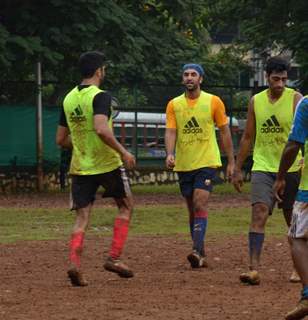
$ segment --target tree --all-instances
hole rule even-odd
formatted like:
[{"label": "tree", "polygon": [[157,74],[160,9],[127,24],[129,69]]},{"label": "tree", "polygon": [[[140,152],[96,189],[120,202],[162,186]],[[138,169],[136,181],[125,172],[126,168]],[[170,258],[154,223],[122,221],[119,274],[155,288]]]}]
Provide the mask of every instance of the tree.
[{"label": "tree", "polygon": [[[55,83],[44,88],[45,96],[49,96],[49,102],[54,103],[65,93],[72,84],[80,81],[76,66],[80,53],[87,50],[102,49],[110,60],[106,88],[140,86],[148,83],[179,84],[182,63],[195,61],[203,64],[206,70],[206,82],[219,83],[231,82],[238,77],[235,71],[240,61],[228,50],[217,55],[211,54],[209,50],[210,38],[207,29],[209,12],[204,0],[185,1],[181,0],[136,0],[132,1],[116,0],[55,0],[44,1],[30,0],[2,0],[0,4],[0,69],[3,80],[34,81],[34,66],[38,60],[42,61],[43,69],[43,79]],[[20,99],[20,95],[32,98],[28,93],[34,90],[23,85],[19,90],[15,90],[8,98],[11,102]]]},{"label": "tree", "polygon": [[238,27],[238,32],[235,39],[235,43],[238,49],[246,51],[253,50],[265,59],[273,52],[278,52],[283,54],[290,53],[297,63],[301,64],[301,79],[303,87],[308,89],[308,24],[307,20],[308,8],[308,2],[305,0],[282,0],[278,2],[274,0],[261,0],[263,1],[243,0],[236,1],[226,0],[222,0],[214,1],[207,1],[211,15],[216,18],[212,21],[212,25],[221,30],[231,25]]}]

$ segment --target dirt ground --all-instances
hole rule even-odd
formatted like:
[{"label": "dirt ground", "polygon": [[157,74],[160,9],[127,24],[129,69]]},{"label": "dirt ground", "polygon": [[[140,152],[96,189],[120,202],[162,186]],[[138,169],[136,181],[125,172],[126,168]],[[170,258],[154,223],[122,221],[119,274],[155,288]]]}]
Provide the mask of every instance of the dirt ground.
[{"label": "dirt ground", "polygon": [[[2,195],[0,193],[0,207],[26,207],[30,208],[32,207],[39,208],[43,207],[62,208],[69,208],[69,193],[56,193],[58,194],[46,193],[41,194],[33,193],[28,194]],[[227,195],[229,194],[221,195],[213,193],[211,196],[209,203],[209,208],[221,209],[227,207],[239,207],[250,206],[249,198],[249,194]],[[158,194],[160,195],[134,195],[134,201],[136,206],[145,205],[155,205],[159,202],[160,205],[176,204],[180,204],[184,205],[184,199],[179,195]],[[96,194],[95,206],[113,206],[114,204],[113,200],[109,198],[102,199],[99,194]]]},{"label": "dirt ground", "polygon": [[[123,258],[135,270],[135,277],[131,279],[122,279],[115,275],[103,270],[103,259],[107,254],[111,237],[87,238],[83,258],[83,269],[89,283],[89,287],[79,288],[72,287],[66,277],[68,248],[66,241],[19,242],[14,244],[0,244],[0,319],[7,320],[17,319],[22,320],[92,320],[96,319],[113,320],[139,320],[143,319],[174,320],[213,320],[234,319],[249,320],[283,319],[284,314],[296,305],[299,295],[300,285],[288,283],[288,278],[292,269],[292,265],[286,238],[267,238],[265,242],[261,272],[262,278],[260,286],[251,287],[240,284],[238,278],[240,272],[246,270],[247,262],[247,236],[229,237],[209,237],[206,242],[209,265],[208,269],[191,270],[186,260],[186,256],[190,251],[191,244],[187,237],[178,235],[174,237],[129,237]],[[56,202],[54,196],[38,197],[30,195],[17,197],[0,197],[0,206],[66,206],[67,202],[66,195],[57,196]],[[212,204],[231,207],[245,204],[249,205],[249,200],[245,195],[236,198],[227,196],[222,199],[213,197]],[[157,200],[151,197],[143,197],[135,200],[139,204],[155,204]],[[159,203],[170,203],[172,199],[160,197]],[[174,197],[173,202],[181,201],[178,197]],[[101,203],[97,205],[110,205]]]}]

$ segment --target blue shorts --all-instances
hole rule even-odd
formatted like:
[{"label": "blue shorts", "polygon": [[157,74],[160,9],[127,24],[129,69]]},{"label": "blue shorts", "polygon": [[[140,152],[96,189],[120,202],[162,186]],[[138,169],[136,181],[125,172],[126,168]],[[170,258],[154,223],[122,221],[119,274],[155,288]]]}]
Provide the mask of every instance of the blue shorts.
[{"label": "blue shorts", "polygon": [[202,168],[191,171],[183,172],[177,172],[179,178],[179,182],[181,193],[184,197],[191,197],[193,194],[194,189],[202,189],[211,192],[213,188],[213,180],[216,174],[216,170],[215,168],[211,168],[205,167],[206,168]]}]

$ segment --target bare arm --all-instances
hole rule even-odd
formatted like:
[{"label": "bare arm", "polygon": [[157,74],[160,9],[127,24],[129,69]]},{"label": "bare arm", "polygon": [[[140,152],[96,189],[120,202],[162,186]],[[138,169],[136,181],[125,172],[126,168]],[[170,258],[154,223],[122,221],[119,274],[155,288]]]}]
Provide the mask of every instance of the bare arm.
[{"label": "bare arm", "polygon": [[279,171],[277,174],[277,179],[284,179],[287,172],[294,162],[300,149],[302,145],[301,143],[294,141],[288,141],[286,145],[282,154],[281,160],[280,162]]},{"label": "bare arm", "polygon": [[249,104],[247,118],[246,126],[242,137],[240,143],[239,150],[236,159],[235,170],[241,170],[242,166],[248,155],[250,151],[255,138],[256,130],[256,124],[253,99],[252,101],[252,98]]},{"label": "bare arm", "polygon": [[56,144],[60,146],[67,149],[72,149],[72,143],[69,130],[68,128],[63,126],[59,125],[57,129],[56,138]]},{"label": "bare arm", "polygon": [[128,169],[132,169],[135,165],[135,160],[134,156],[130,153],[118,142],[108,124],[108,117],[105,115],[101,114],[97,114],[95,115],[94,116],[94,127],[98,135],[104,143],[120,154],[121,158],[125,164]]},{"label": "bare arm", "polygon": [[296,92],[294,96],[293,107],[293,111],[295,112],[296,107],[298,103],[303,97],[301,93],[297,92]]},{"label": "bare arm", "polygon": [[241,187],[243,183],[243,178],[241,170],[242,166],[248,155],[251,149],[252,143],[254,142],[256,131],[255,115],[253,97],[249,104],[247,118],[246,126],[242,137],[240,143],[239,150],[237,154],[233,177],[232,181],[237,191],[241,192]]},{"label": "bare arm", "polygon": [[170,128],[166,128],[165,135],[165,144],[167,156],[166,161],[166,167],[170,169],[174,167],[175,163],[175,159],[174,154],[175,150],[176,138],[177,134],[176,130],[178,129]]},{"label": "bare arm", "polygon": [[220,127],[219,126],[220,134],[224,148],[227,155],[228,161],[227,169],[226,174],[228,179],[230,179],[233,173],[234,169],[234,155],[233,146],[229,125],[227,124]]}]

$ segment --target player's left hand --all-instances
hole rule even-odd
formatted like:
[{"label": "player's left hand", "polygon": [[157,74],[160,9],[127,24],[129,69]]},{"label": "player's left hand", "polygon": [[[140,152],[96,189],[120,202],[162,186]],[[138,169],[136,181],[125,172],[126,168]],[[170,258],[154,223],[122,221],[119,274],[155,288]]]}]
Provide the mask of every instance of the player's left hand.
[{"label": "player's left hand", "polygon": [[276,198],[279,202],[282,202],[282,195],[284,194],[285,186],[285,180],[279,180],[277,179],[274,184],[273,187],[274,194]]},{"label": "player's left hand", "polygon": [[238,192],[240,192],[242,191],[243,181],[243,175],[241,169],[235,167],[233,173],[233,175],[231,181],[233,184],[235,188]]},{"label": "player's left hand", "polygon": [[229,162],[226,169],[226,177],[228,182],[231,182],[234,171],[234,166],[235,168],[234,162],[229,163],[231,162]]},{"label": "player's left hand", "polygon": [[128,169],[133,169],[136,165],[136,161],[134,155],[130,153],[127,151],[121,156],[123,157],[121,157],[125,167]]},{"label": "player's left hand", "polygon": [[175,158],[173,154],[169,154],[168,156],[167,154],[166,163],[166,167],[169,169],[173,169],[175,165]]}]

